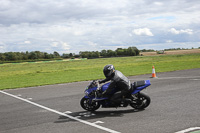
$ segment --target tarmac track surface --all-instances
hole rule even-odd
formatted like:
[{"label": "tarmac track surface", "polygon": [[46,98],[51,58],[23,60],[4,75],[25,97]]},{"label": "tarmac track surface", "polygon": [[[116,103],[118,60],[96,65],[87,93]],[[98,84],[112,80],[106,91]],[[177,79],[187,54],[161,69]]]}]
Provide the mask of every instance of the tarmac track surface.
[{"label": "tarmac track surface", "polygon": [[80,106],[80,100],[83,96],[84,89],[89,83],[89,81],[64,84],[52,85],[17,89],[0,91],[0,133],[79,133],[86,133],[90,132],[103,133],[109,132],[113,133],[117,132],[126,133],[172,133],[176,132],[181,133],[190,131],[197,133],[196,129],[200,129],[200,69],[193,69],[189,70],[186,70],[162,73],[157,73],[158,78],[150,78],[152,75],[144,75],[128,77],[132,82],[134,81],[150,79],[152,85],[142,92],[147,93],[151,98],[151,103],[149,107],[144,110],[140,111],[135,110],[130,107],[124,108],[101,108],[95,112],[88,112],[83,110]]}]

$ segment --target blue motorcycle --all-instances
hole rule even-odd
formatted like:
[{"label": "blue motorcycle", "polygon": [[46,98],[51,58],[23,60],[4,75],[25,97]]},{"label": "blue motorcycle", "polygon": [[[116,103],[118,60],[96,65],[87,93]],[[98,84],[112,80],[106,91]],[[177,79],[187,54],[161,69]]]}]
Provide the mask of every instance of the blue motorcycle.
[{"label": "blue motorcycle", "polygon": [[[81,99],[80,104],[82,108],[88,111],[94,111],[100,108],[100,107],[105,108],[112,108],[123,107],[127,107],[129,104],[132,108],[137,109],[143,109],[149,106],[151,100],[149,96],[141,92],[144,89],[151,85],[150,80],[145,80],[134,82],[131,84],[131,88],[128,94],[128,95],[122,97],[121,103],[117,105],[113,105],[113,103],[111,103],[109,97],[98,97],[98,93],[101,93],[105,91],[108,87],[110,83],[111,82],[107,83],[100,87],[98,81],[93,80],[88,86],[87,85],[85,92],[85,96]],[[115,93],[116,92],[114,88],[111,94],[111,95]],[[132,101],[130,102],[126,102],[127,100]]]}]

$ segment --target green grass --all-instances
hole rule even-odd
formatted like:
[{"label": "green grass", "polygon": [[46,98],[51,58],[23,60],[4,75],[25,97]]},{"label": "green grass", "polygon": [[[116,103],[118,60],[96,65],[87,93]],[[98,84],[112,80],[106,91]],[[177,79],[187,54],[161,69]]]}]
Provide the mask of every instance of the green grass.
[{"label": "green grass", "polygon": [[82,60],[66,62],[50,62],[40,63],[12,64],[0,65],[0,89],[20,88],[24,87],[37,86],[52,84],[65,83],[72,82],[89,80],[98,79],[104,79],[103,71],[103,67],[108,64],[113,64],[117,70],[119,70],[127,76],[145,74],[151,74],[153,65],[155,66],[156,72],[163,72],[188,69],[200,68],[200,54],[192,54],[190,55],[172,55],[150,56],[124,57],[116,58],[107,58],[86,60]]}]

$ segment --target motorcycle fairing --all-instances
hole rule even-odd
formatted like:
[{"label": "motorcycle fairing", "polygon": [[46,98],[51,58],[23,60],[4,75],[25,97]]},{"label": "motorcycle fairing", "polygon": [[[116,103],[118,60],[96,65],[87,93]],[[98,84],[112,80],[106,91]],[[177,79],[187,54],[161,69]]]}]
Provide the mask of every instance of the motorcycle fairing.
[{"label": "motorcycle fairing", "polygon": [[[145,80],[144,85],[143,86],[135,87],[134,87],[134,83],[132,83],[132,88],[133,86],[134,88],[133,92],[130,94],[135,94],[142,90],[151,85],[150,80]],[[92,93],[90,92],[97,90],[97,87],[92,87],[94,88],[87,88],[85,91],[85,95],[86,93],[85,98],[89,98],[92,99],[90,98],[95,98],[95,96],[91,97],[88,95]],[[101,87],[101,91],[103,92],[107,89],[110,84],[110,82],[109,82],[105,84]],[[111,94],[113,94],[115,92],[114,89],[115,91],[114,87],[113,90]],[[99,100],[102,99],[103,101],[103,98],[99,98]],[[106,97],[105,99],[107,99]]]},{"label": "motorcycle fairing", "polygon": [[85,96],[83,97],[88,98],[95,98],[95,96],[91,97],[92,96],[88,96],[93,92],[91,91],[96,91],[97,89],[97,87],[92,87],[94,88],[87,88],[85,91]]}]

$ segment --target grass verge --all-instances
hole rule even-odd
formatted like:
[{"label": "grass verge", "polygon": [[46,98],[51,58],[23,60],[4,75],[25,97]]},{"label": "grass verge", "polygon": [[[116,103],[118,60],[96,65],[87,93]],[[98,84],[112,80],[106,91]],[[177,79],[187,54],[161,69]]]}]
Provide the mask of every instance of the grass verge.
[{"label": "grass verge", "polygon": [[124,57],[112,58],[103,58],[99,59],[83,60],[67,62],[52,62],[40,63],[14,64],[4,65],[0,66],[0,89],[22,88],[25,87],[46,85],[53,84],[73,82],[79,81],[83,81],[96,79],[100,79],[104,78],[102,70],[105,65],[109,64],[113,64],[117,70],[119,70],[127,76],[137,75],[144,74],[150,74],[152,71],[152,65],[154,65],[156,69],[156,72],[163,72],[179,70],[191,69],[196,68],[200,68],[200,54],[192,54],[188,55],[172,55],[150,56]]}]

